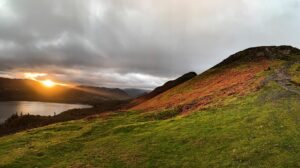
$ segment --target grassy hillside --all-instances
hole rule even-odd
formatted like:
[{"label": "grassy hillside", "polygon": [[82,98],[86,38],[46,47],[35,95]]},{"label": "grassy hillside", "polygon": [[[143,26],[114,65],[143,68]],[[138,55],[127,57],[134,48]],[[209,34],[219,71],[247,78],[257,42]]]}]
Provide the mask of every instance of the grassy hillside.
[{"label": "grassy hillside", "polygon": [[211,108],[197,112],[185,117],[179,116],[161,121],[159,117],[151,117],[147,114],[135,111],[127,112],[117,112],[104,114],[94,118],[57,124],[0,138],[0,167],[131,167],[234,167],[300,167],[300,96],[284,89],[274,82],[270,82],[264,89],[244,97],[235,98],[221,108]]},{"label": "grassy hillside", "polygon": [[269,47],[265,48],[254,48],[234,55],[212,69],[197,77],[171,89],[139,105],[128,111],[107,112],[81,120],[56,124],[15,134],[0,138],[0,167],[300,167],[300,87],[297,79],[299,75],[299,50],[289,47]]}]

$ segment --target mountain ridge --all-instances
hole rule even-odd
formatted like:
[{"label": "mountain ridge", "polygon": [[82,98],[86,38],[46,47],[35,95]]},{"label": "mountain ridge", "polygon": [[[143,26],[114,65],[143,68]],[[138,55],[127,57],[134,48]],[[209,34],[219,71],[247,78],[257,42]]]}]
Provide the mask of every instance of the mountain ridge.
[{"label": "mountain ridge", "polygon": [[[290,46],[264,46],[262,47],[252,47],[232,55],[220,63],[189,81],[167,91],[154,98],[133,107],[132,110],[140,110],[151,111],[176,108],[182,113],[188,113],[188,112],[207,108],[212,105],[221,105],[224,100],[229,96],[241,96],[260,89],[266,81],[265,81],[268,76],[267,73],[272,73],[276,68],[279,72],[281,66],[288,66],[284,68],[288,70],[290,65],[300,60],[300,50]],[[286,71],[286,77],[289,76]],[[274,76],[272,80],[276,80]],[[280,65],[282,64],[289,64],[287,65]]]},{"label": "mountain ridge", "polygon": [[198,75],[194,72],[189,72],[185,74],[176,79],[168,81],[161,86],[160,86],[156,88],[152,91],[146,94],[136,98],[129,102],[129,104],[127,104],[125,108],[130,108],[137,105],[149,100],[171,89],[189,80],[190,80],[196,76]]},{"label": "mountain ridge", "polygon": [[[296,48],[292,46],[284,45],[280,45],[282,46],[266,46],[252,47],[236,53],[230,56],[222,61],[218,64],[213,67],[214,68],[224,65],[228,65],[234,62],[239,60],[242,61],[254,61],[258,59],[296,59],[294,58],[288,57],[288,55],[295,54],[300,54],[300,49]],[[252,54],[255,53],[255,55]]]}]

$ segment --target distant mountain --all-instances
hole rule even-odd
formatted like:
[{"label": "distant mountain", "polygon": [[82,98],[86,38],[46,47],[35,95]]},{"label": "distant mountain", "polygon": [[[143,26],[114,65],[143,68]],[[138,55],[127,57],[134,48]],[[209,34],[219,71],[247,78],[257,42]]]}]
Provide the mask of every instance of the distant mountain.
[{"label": "distant mountain", "polygon": [[150,90],[140,89],[128,88],[126,89],[121,89],[124,91],[132,98],[136,98],[140,96],[144,95],[152,91]]},{"label": "distant mountain", "polygon": [[72,103],[95,104],[101,103],[105,101],[125,100],[130,99],[129,95],[121,89],[116,89],[85,86],[62,86],[58,85],[52,88],[47,88],[39,82],[31,80],[25,79],[14,79],[0,78],[0,101],[46,101],[53,102]]}]

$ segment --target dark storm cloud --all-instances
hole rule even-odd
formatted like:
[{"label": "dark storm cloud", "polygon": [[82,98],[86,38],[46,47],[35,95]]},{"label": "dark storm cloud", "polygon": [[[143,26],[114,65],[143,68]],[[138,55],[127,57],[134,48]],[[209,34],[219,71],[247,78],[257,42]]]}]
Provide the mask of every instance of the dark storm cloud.
[{"label": "dark storm cloud", "polygon": [[298,0],[276,0],[272,1],[264,0],[221,0],[203,1],[189,0],[185,1],[177,0],[166,0],[162,1],[152,0],[47,0],[0,0],[0,75],[5,76],[24,71],[48,73],[59,80],[88,84],[118,87],[141,87],[150,88],[158,85],[167,80],[192,70],[200,72],[212,66],[233,53],[248,47],[263,45],[276,45],[287,44],[299,47],[300,43],[298,35],[300,31],[300,9]]}]

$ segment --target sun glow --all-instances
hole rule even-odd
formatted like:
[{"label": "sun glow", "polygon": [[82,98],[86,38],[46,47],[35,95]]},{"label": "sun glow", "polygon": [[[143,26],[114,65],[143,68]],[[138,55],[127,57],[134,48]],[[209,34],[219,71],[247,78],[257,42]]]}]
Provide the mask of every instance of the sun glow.
[{"label": "sun glow", "polygon": [[50,88],[56,86],[54,85],[58,85],[56,83],[51,80],[48,79],[48,80],[41,81],[41,83],[45,86]]},{"label": "sun glow", "polygon": [[58,85],[61,86],[66,86],[70,87],[70,85],[69,84],[61,83],[56,82],[48,78],[47,80],[48,74],[44,73],[24,73],[24,77],[27,79],[29,79],[39,82],[44,86],[48,88],[51,88]]}]

